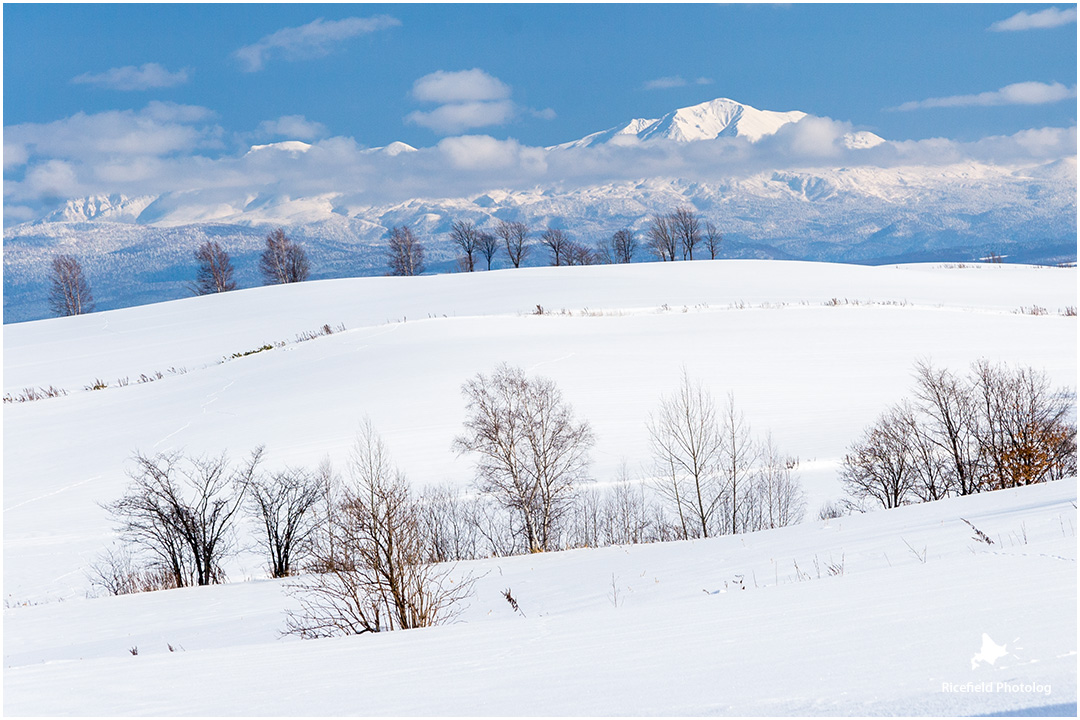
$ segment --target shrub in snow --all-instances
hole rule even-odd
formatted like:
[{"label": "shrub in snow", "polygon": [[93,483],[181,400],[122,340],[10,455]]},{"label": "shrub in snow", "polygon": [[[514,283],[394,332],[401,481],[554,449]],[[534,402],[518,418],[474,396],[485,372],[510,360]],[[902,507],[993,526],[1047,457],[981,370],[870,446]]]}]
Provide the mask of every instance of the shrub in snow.
[{"label": "shrub in snow", "polygon": [[456,603],[471,593],[472,578],[452,577],[452,569],[425,563],[426,542],[420,508],[403,475],[392,465],[387,450],[369,422],[364,424],[358,436],[350,465],[350,482],[331,494],[327,522],[316,537],[316,572],[286,587],[297,600],[301,609],[288,612],[286,632],[304,637],[323,637],[425,627],[452,619],[456,613]]}]

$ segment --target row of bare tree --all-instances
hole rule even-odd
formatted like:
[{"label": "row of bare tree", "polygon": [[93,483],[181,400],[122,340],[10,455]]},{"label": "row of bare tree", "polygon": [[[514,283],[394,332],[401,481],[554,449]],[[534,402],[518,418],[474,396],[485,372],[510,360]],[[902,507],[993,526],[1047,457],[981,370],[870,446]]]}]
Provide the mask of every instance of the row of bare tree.
[{"label": "row of bare tree", "polygon": [[[578,419],[553,381],[504,364],[463,384],[467,418],[453,449],[475,460],[476,482],[471,491],[438,486],[415,494],[369,421],[359,431],[343,481],[326,460],[317,470],[261,471],[262,447],[238,465],[225,457],[187,457],[180,453],[136,455],[129,488],[123,498],[106,506],[127,545],[93,565],[92,582],[113,593],[223,582],[222,560],[237,548],[234,524],[245,513],[258,528],[256,538],[274,578],[306,573],[287,585],[297,604],[289,616],[287,629],[306,638],[426,626],[454,616],[456,603],[471,591],[472,579],[445,562],[568,548],[687,539],[781,527],[801,521],[806,506],[795,459],[780,452],[769,436],[756,439],[730,393],[723,404],[684,371],[678,389],[662,398],[647,422],[653,464],[647,479],[632,480],[626,466],[605,489],[586,482],[594,436],[588,421]],[[849,511],[870,500],[886,507],[1061,478],[1076,473],[1075,393],[1052,389],[1044,373],[979,361],[965,378],[922,362],[916,365],[916,397],[887,411],[845,457],[842,479],[852,496]]]},{"label": "row of bare tree", "polygon": [[[566,230],[549,226],[540,232],[536,242],[529,241],[533,231],[527,224],[519,221],[499,220],[489,233],[470,221],[454,221],[448,237],[462,254],[457,268],[464,272],[474,272],[482,263],[489,271],[496,256],[503,252],[513,268],[520,268],[536,247],[548,250],[550,264],[554,266],[629,263],[643,246],[660,261],[693,260],[695,248],[707,251],[710,258],[717,258],[723,237],[711,222],[703,223],[692,208],[681,207],[671,213],[653,216],[643,244],[630,227],[621,229],[590,247],[574,241]],[[415,232],[405,225],[390,229],[388,255],[389,274],[404,276],[421,274],[424,268],[424,249]]]},{"label": "row of bare tree", "polygon": [[[57,316],[78,315],[94,311],[95,305],[90,284],[78,259],[70,254],[54,255],[50,268],[49,308]],[[267,235],[264,249],[259,259],[259,269],[265,284],[300,283],[309,277],[310,267],[304,248],[287,237],[283,229],[279,228]],[[202,295],[231,291],[237,287],[230,255],[217,241],[207,240],[195,250],[196,278],[188,287],[195,295]]]},{"label": "row of bare tree", "polygon": [[[594,436],[588,421],[578,419],[553,381],[504,364],[463,384],[467,418],[453,449],[476,460],[476,484],[470,492],[437,486],[415,495],[370,423],[362,425],[349,461],[347,479],[341,481],[327,460],[315,471],[289,467],[273,472],[262,470],[263,448],[257,448],[245,462],[232,463],[227,456],[195,457],[176,452],[135,456],[130,486],[122,498],[106,506],[125,544],[93,565],[91,581],[113,594],[223,582],[222,561],[239,548],[234,527],[244,515],[258,528],[254,535],[273,578],[308,572],[289,585],[300,609],[290,614],[288,629],[305,637],[423,626],[453,615],[453,604],[469,592],[471,580],[439,562],[599,545],[661,541],[785,525],[800,520],[803,505],[793,463],[767,445],[763,454],[744,434],[747,429],[730,398],[726,416],[739,424],[731,430],[716,413],[707,392],[684,376],[682,390],[664,399],[649,424],[659,474],[649,483],[631,480],[627,469],[604,491],[585,484]],[[730,486],[723,481],[727,443],[735,443],[739,471],[758,463]],[[691,448],[684,441],[688,433],[705,439]]]},{"label": "row of bare tree", "polygon": [[432,565],[419,501],[401,473],[394,467],[382,442],[368,422],[358,434],[350,459],[347,480],[342,481],[326,461],[314,472],[294,467],[270,473],[259,471],[263,450],[258,447],[244,463],[232,464],[227,457],[188,457],[178,452],[136,456],[131,485],[123,497],[105,507],[117,523],[124,546],[108,553],[91,566],[90,582],[113,594],[224,582],[223,561],[237,550],[236,521],[246,513],[258,528],[254,538],[266,556],[271,577],[285,577],[308,572],[287,586],[300,608],[289,613],[286,630],[305,637],[371,632],[427,626],[453,616],[455,603],[470,592],[471,579],[452,575],[454,569]]},{"label": "row of bare tree", "polygon": [[844,460],[841,478],[855,504],[868,502],[890,508],[906,504],[1060,479],[1076,474],[1076,392],[1067,388],[1053,388],[1046,373],[1030,367],[1010,367],[983,359],[972,364],[966,376],[933,366],[929,361],[916,362],[914,396],[888,408],[851,448]]},{"label": "row of bare tree", "polygon": [[[294,283],[307,280],[311,272],[305,249],[286,235],[283,228],[277,228],[266,236],[264,249],[259,258],[258,269],[266,285]],[[194,294],[202,295],[236,290],[237,284],[233,277],[234,270],[229,253],[217,241],[207,240],[194,252],[197,264],[195,281],[188,286]]]},{"label": "row of bare tree", "polygon": [[[479,229],[473,222],[457,221],[451,225],[450,240],[463,254],[459,264],[459,270],[471,272],[484,260],[489,271],[498,253],[504,252],[514,268],[519,268],[536,246],[548,249],[552,266],[630,263],[642,246],[633,230],[624,227],[591,248],[574,241],[565,230],[548,226],[540,233],[537,243],[530,242],[531,229],[524,222],[499,220],[492,232]],[[693,260],[695,248],[707,250],[710,258],[716,259],[723,238],[711,222],[702,223],[693,208],[681,207],[671,213],[653,216],[643,246],[660,261]],[[95,309],[89,283],[78,260],[68,253],[53,257],[51,271],[50,308],[57,316],[78,315]],[[258,265],[265,285],[302,282],[310,276],[310,265],[304,248],[289,238],[281,227],[267,235]],[[216,240],[206,240],[195,250],[196,278],[188,287],[194,294],[201,295],[231,291],[237,287],[230,255]],[[422,274],[425,269],[423,246],[414,231],[405,225],[390,229],[387,254],[390,275],[409,276]]]}]

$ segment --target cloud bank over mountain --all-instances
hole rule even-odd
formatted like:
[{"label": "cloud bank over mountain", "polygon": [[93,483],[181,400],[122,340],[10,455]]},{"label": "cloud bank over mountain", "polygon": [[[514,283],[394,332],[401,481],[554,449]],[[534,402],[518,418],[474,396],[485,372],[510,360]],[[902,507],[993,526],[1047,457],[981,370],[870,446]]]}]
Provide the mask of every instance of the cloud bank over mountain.
[{"label": "cloud bank over mountain", "polygon": [[[932,167],[968,162],[1002,165],[1025,165],[1076,157],[1076,128],[1043,128],[970,142],[941,139],[885,143],[843,121],[797,113],[767,113],[740,105],[741,120],[700,137],[683,137],[690,125],[673,123],[642,138],[633,133],[608,131],[549,149],[481,134],[449,136],[431,147],[404,154],[378,153],[349,137],[320,137],[325,128],[298,115],[264,122],[254,132],[230,137],[214,120],[214,113],[206,108],[153,101],[140,110],[79,114],[50,123],[28,123],[5,128],[5,225],[36,219],[60,207],[69,198],[111,194],[136,195],[187,194],[201,203],[236,202],[254,191],[301,197],[332,193],[356,205],[401,202],[414,197],[454,197],[492,189],[519,190],[541,185],[576,187],[652,177],[676,177],[702,181],[744,177],[758,172],[828,167],[890,168],[915,165]],[[479,70],[462,73],[435,73],[418,81],[413,94],[459,113],[452,122],[491,121],[508,95],[510,88]],[[249,153],[250,145],[241,143],[255,136],[311,142],[309,153]],[[737,124],[753,113],[772,118],[768,126],[759,123],[746,133]],[[852,143],[852,137],[873,137],[871,143]]]},{"label": "cloud bank over mountain", "polygon": [[[422,238],[431,272],[453,270],[458,256],[447,235],[454,220],[470,220],[489,230],[501,219],[522,220],[538,231],[548,226],[566,229],[574,240],[590,246],[624,227],[644,234],[651,215],[690,205],[725,235],[721,256],[878,263],[935,259],[969,261],[994,253],[1025,263],[1076,260],[1076,128],[1041,128],[965,142],[939,138],[893,142],[848,123],[795,111],[772,113],[721,98],[651,118],[637,118],[558,146],[539,147],[483,134],[452,135],[422,149],[399,142],[372,149],[349,137],[323,136],[326,128],[302,116],[281,116],[245,133],[228,135],[208,108],[153,101],[140,110],[75,115],[53,123],[12,125],[5,134],[5,322],[44,316],[48,260],[60,247],[79,256],[93,279],[99,309],[184,297],[197,245],[212,237],[233,253],[241,287],[258,284],[254,263],[267,229],[282,226],[309,249],[316,279],[384,273],[388,229],[407,224]],[[415,87],[414,95],[442,106],[509,102],[510,87],[483,72],[434,73]],[[527,264],[546,264],[545,252],[537,250]]]}]

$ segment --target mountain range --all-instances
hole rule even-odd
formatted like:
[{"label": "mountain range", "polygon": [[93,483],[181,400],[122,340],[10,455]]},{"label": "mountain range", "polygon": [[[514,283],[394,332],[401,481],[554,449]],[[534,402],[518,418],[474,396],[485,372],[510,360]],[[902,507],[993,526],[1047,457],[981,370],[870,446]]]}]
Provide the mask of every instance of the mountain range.
[{"label": "mountain range", "polygon": [[[842,126],[823,155],[803,150],[807,139],[833,131],[829,121],[799,111],[772,112],[720,98],[650,119],[638,118],[557,146],[523,149],[487,138],[448,139],[428,150],[399,143],[359,150],[355,157],[372,164],[359,175],[372,189],[394,188],[400,175],[432,173],[433,157],[449,154],[460,167],[456,192],[411,191],[403,198],[356,190],[351,182],[329,191],[285,188],[278,179],[299,168],[316,169],[338,156],[315,143],[289,141],[253,146],[235,161],[274,179],[230,192],[200,189],[140,195],[114,193],[71,199],[40,219],[7,227],[4,236],[4,323],[45,317],[48,262],[57,251],[77,254],[91,280],[99,310],[183,297],[194,271],[193,250],[207,238],[216,239],[232,253],[241,287],[260,284],[254,266],[267,230],[281,225],[307,248],[316,278],[385,273],[385,238],[389,228],[407,223],[423,237],[430,272],[454,269],[458,256],[447,238],[451,223],[468,219],[487,229],[500,219],[525,220],[535,231],[547,226],[565,228],[575,240],[589,246],[624,226],[643,233],[651,216],[687,204],[720,227],[725,239],[720,256],[878,263],[926,260],[974,261],[993,253],[1012,261],[1052,263],[1076,260],[1076,156],[1047,162],[999,163],[962,157],[953,162],[862,162],[860,157],[889,158],[896,145],[868,131]],[[540,181],[486,174],[469,164],[509,148],[550,174]],[[619,173],[588,175],[588,167],[619,162]],[[547,255],[536,248],[526,264],[547,264]],[[549,179],[568,167],[576,177]]]}]

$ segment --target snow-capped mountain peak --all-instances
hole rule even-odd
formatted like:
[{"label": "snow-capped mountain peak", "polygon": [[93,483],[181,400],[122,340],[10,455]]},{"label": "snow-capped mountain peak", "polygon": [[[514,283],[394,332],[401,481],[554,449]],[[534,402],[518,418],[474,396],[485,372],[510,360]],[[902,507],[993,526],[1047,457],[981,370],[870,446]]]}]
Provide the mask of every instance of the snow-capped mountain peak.
[{"label": "snow-capped mountain peak", "polygon": [[[607,130],[588,135],[578,140],[554,146],[561,149],[587,147],[606,143],[621,144],[632,138],[638,141],[665,140],[689,142],[726,137],[741,137],[753,143],[775,133],[785,126],[808,117],[807,113],[800,111],[779,112],[763,110],[726,98],[717,99],[675,110],[657,119],[635,119]],[[871,147],[885,141],[872,133],[862,131],[845,134],[843,143],[850,148]]]},{"label": "snow-capped mountain peak", "polygon": [[561,148],[584,147],[615,141],[622,136],[633,136],[642,141],[660,139],[674,140],[681,142],[712,139],[719,137],[743,137],[753,142],[776,132],[782,126],[802,119],[807,114],[800,111],[781,112],[763,111],[727,98],[718,98],[701,104],[675,110],[657,119],[634,119],[628,123],[586,136],[578,140],[557,146]]},{"label": "snow-capped mountain peak", "polygon": [[800,120],[808,114],[800,111],[781,112],[765,111],[725,98],[719,98],[708,102],[676,110],[665,115],[640,135],[642,139],[662,138],[680,141],[691,141],[724,137],[744,137],[752,142],[759,140],[764,136],[773,134],[786,124]]},{"label": "snow-capped mountain peak", "polygon": [[143,196],[131,198],[121,194],[90,196],[68,200],[63,207],[59,208],[38,221],[38,224],[54,222],[67,223],[77,223],[98,220],[103,221],[127,223],[134,222],[141,212],[155,200],[155,196]]}]

